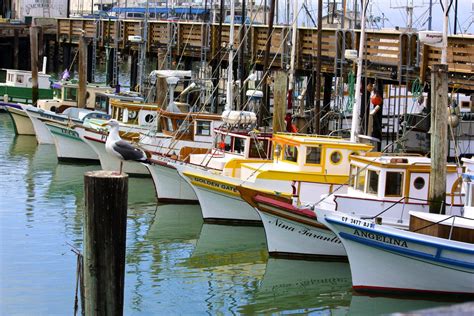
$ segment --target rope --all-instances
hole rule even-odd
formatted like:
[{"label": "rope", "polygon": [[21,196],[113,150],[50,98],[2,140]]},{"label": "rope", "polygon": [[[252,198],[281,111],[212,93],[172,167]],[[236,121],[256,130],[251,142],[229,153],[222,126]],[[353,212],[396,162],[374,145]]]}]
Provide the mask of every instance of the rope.
[{"label": "rope", "polygon": [[422,94],[422,90],[421,82],[420,78],[416,78],[413,82],[412,85],[411,92],[413,99],[413,100],[417,100]]}]

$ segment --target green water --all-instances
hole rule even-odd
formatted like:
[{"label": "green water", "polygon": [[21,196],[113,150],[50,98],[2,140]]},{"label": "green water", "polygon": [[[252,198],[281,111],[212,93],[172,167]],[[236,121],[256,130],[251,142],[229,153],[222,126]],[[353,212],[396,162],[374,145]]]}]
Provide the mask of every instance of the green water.
[{"label": "green water", "polygon": [[[356,295],[352,292],[349,265],[342,263],[274,259],[268,258],[263,227],[228,226],[203,224],[199,206],[157,205],[151,180],[131,178],[129,184],[129,199],[125,291],[125,315],[199,315],[264,314],[371,315],[420,309],[449,304],[440,302],[415,299],[399,299]],[[34,137],[15,136],[8,114],[0,113],[0,315],[73,315],[76,259],[71,247],[82,249],[83,199],[83,173],[99,167],[56,163],[54,146],[46,145],[38,146]]]}]

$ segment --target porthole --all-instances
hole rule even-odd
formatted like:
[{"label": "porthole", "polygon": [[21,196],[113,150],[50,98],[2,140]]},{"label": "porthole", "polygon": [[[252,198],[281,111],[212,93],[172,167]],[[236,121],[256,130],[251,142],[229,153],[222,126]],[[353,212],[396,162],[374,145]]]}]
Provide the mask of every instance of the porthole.
[{"label": "porthole", "polygon": [[330,159],[333,164],[337,164],[341,162],[342,156],[342,155],[339,151],[335,151],[331,153]]},{"label": "porthole", "polygon": [[147,114],[144,119],[146,123],[152,123],[154,121],[155,117],[153,114]]},{"label": "porthole", "polygon": [[420,177],[418,177],[414,180],[413,184],[415,188],[419,190],[423,188],[425,186],[425,182],[424,178]]}]

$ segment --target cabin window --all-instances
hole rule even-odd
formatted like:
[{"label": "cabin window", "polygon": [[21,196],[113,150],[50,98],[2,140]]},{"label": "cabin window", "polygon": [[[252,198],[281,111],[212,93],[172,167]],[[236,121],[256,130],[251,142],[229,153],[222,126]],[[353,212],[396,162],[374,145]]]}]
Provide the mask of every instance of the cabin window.
[{"label": "cabin window", "polygon": [[24,81],[24,76],[22,75],[17,75],[16,78],[16,82],[19,83],[23,83]]},{"label": "cabin window", "polygon": [[342,159],[342,155],[341,152],[337,151],[335,151],[331,153],[330,158],[331,163],[335,164],[339,164],[340,163]]},{"label": "cabin window", "polygon": [[76,88],[64,88],[64,100],[67,101],[76,101],[77,99],[77,92]]},{"label": "cabin window", "polygon": [[424,178],[420,177],[417,177],[414,181],[413,183],[414,187],[418,190],[420,190],[425,186],[425,182]]},{"label": "cabin window", "polygon": [[365,187],[365,184],[366,170],[362,168],[358,167],[357,170],[357,178],[356,189],[360,191],[364,191]]},{"label": "cabin window", "polygon": [[403,178],[403,173],[401,172],[387,172],[386,176],[385,195],[386,196],[402,196]]},{"label": "cabin window", "polygon": [[232,140],[231,136],[227,135],[227,136],[222,135],[223,139],[221,143],[221,149],[223,149],[225,151],[231,151],[232,145]]},{"label": "cabin window", "polygon": [[294,162],[297,162],[298,153],[298,149],[294,146],[289,145],[285,145],[284,155],[283,159],[286,160]]},{"label": "cabin window", "polygon": [[8,81],[13,82],[14,80],[14,74],[8,74],[7,82]]},{"label": "cabin window", "polygon": [[474,184],[472,183],[468,183],[467,194],[466,198],[467,204],[467,206],[474,207]]},{"label": "cabin window", "polygon": [[251,139],[250,142],[249,158],[266,158],[267,156],[268,140],[264,139]]},{"label": "cabin window", "polygon": [[378,186],[379,176],[379,172],[373,171],[374,170],[369,170],[368,173],[368,185],[367,192],[371,194],[377,194],[378,192]]},{"label": "cabin window", "polygon": [[196,135],[206,136],[210,136],[211,134],[211,122],[209,121],[202,121],[198,120],[197,122],[196,120]]},{"label": "cabin window", "polygon": [[352,165],[351,165],[350,169],[349,178],[349,185],[350,187],[354,187],[356,175],[357,175],[357,167]]},{"label": "cabin window", "polygon": [[243,138],[238,137],[234,137],[234,150],[232,150],[236,153],[244,153],[245,147],[245,139]]},{"label": "cabin window", "polygon": [[306,147],[306,163],[311,164],[321,164],[321,154],[322,148],[320,147],[308,147],[310,146]]},{"label": "cabin window", "polygon": [[107,112],[108,108],[108,99],[106,96],[96,95],[95,104],[95,109],[98,110],[102,111]]}]

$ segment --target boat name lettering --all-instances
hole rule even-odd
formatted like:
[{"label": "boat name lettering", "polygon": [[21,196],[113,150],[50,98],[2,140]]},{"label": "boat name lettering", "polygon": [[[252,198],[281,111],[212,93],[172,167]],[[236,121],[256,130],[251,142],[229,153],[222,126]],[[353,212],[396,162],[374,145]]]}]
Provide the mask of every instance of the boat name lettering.
[{"label": "boat name lettering", "polygon": [[60,128],[62,134],[64,134],[69,135],[74,137],[78,137],[78,133],[72,130],[63,128]]},{"label": "boat name lettering", "polygon": [[223,184],[224,183],[219,183],[205,179],[201,178],[194,177],[194,180],[203,184],[217,188],[219,188],[226,191],[237,192],[237,191],[234,186]]},{"label": "boat name lettering", "polygon": [[355,229],[353,233],[353,235],[354,235],[374,240],[385,243],[402,247],[408,248],[407,242],[403,240],[398,239],[369,232],[356,229]]},{"label": "boat name lettering", "polygon": [[348,222],[348,223],[356,225],[365,227],[372,228],[376,225],[375,224],[361,220],[352,218],[350,218],[350,221],[348,217],[347,217],[342,216],[341,219],[344,222]]},{"label": "boat name lettering", "polygon": [[340,239],[336,236],[327,235],[321,234],[319,234],[313,231],[311,231],[305,228],[301,228],[299,229],[293,226],[278,219],[276,219],[275,222],[275,226],[278,226],[277,227],[288,231],[295,232],[306,237],[307,237],[324,241],[329,242],[340,244],[341,243]]}]

